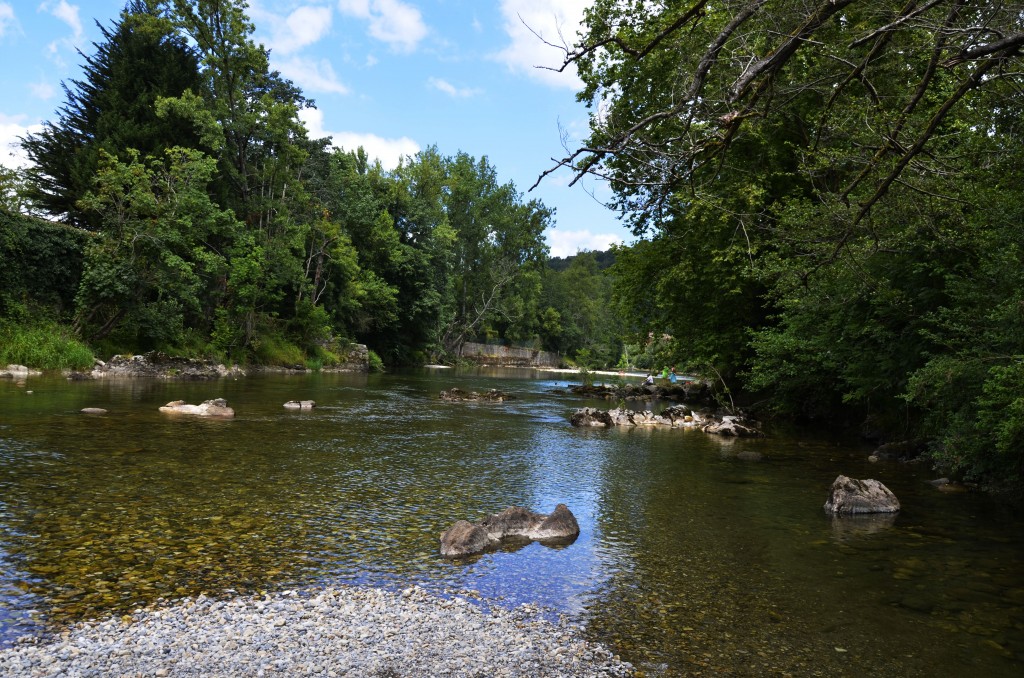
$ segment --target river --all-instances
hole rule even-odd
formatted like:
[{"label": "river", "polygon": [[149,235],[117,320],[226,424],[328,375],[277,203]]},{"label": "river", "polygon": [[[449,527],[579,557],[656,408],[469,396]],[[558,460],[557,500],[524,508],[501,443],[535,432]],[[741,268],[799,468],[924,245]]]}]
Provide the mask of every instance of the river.
[{"label": "river", "polygon": [[[609,407],[566,395],[566,376],[519,370],[421,370],[379,375],[314,374],[200,382],[151,380],[75,381],[39,376],[24,384],[0,381],[0,647],[22,634],[203,592],[221,596],[323,583],[399,588],[414,582],[443,596],[462,591],[484,607],[536,604],[581,623],[591,639],[604,643],[649,675],[783,675],[1018,676],[1024,671],[1024,520],[982,493],[942,494],[926,482],[936,476],[925,464],[868,463],[869,449],[857,441],[777,434],[758,440],[731,440],[688,430],[580,430],[568,425],[569,412],[584,405]],[[465,561],[448,561],[438,556],[438,535],[457,519],[475,520],[514,504],[546,512],[564,501],[580,521],[581,536],[570,546],[518,545]],[[836,475],[878,478],[897,494],[904,509],[893,519],[831,520],[821,508]],[[238,415],[228,421],[166,416],[156,409],[170,400],[200,401],[225,397]],[[500,389],[518,397],[505,403],[442,403],[438,392],[454,385],[466,390]],[[284,401],[314,399],[319,406],[310,412],[285,410]],[[83,407],[105,407],[107,415],[81,415]],[[758,451],[761,462],[737,458],[740,451]]]}]

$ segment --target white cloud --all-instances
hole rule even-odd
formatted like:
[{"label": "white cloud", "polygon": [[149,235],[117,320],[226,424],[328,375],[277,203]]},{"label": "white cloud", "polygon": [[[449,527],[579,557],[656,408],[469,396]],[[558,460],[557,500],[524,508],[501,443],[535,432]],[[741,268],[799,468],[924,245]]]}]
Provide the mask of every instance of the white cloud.
[{"label": "white cloud", "polygon": [[61,0],[57,3],[49,2],[45,2],[40,5],[39,10],[47,12],[68,25],[73,31],[73,40],[76,44],[83,35],[83,28],[79,14],[79,7],[76,5],[71,5],[65,0]]},{"label": "white cloud", "polygon": [[28,158],[20,146],[19,138],[31,133],[37,133],[42,130],[42,124],[24,125],[25,115],[10,116],[0,113],[0,164],[12,168],[24,168],[31,164]]},{"label": "white cloud", "polygon": [[468,98],[480,94],[481,90],[473,88],[458,88],[446,81],[442,79],[432,77],[427,80],[429,86],[455,98]]},{"label": "white cloud", "polygon": [[571,65],[563,73],[552,70],[562,66],[565,55],[564,47],[570,48],[577,40],[584,9],[592,4],[594,0],[562,0],[554,4],[548,0],[501,0],[501,11],[504,18],[504,28],[511,42],[494,57],[514,72],[523,74],[552,86],[579,89],[583,86]]},{"label": "white cloud", "polygon": [[0,2],[0,38],[6,37],[9,32],[13,32],[17,28],[18,23],[12,6],[5,2]]},{"label": "white cloud", "polygon": [[349,88],[340,81],[331,64],[327,59],[316,60],[302,57],[293,57],[283,61],[274,59],[273,64],[281,73],[285,77],[296,83],[301,89],[316,92],[343,94],[349,94]]},{"label": "white cloud", "polygon": [[283,20],[278,16],[265,13],[264,19],[266,24],[273,26],[273,34],[266,46],[279,54],[288,54],[298,50],[308,45],[316,43],[330,31],[332,19],[332,11],[330,7],[314,6],[302,6],[295,10]]},{"label": "white cloud", "polygon": [[620,244],[624,241],[620,236],[609,233],[594,233],[588,230],[564,230],[556,228],[546,230],[546,235],[552,257],[564,257],[571,256],[582,250],[603,251],[608,249],[612,244]]},{"label": "white cloud", "polygon": [[368,31],[371,37],[386,43],[395,51],[410,52],[414,50],[422,39],[426,37],[428,30],[418,9],[399,0],[338,0],[339,12],[369,22]]},{"label": "white cloud", "polygon": [[400,160],[406,156],[414,155],[420,151],[419,143],[405,136],[395,139],[387,139],[371,133],[341,132],[334,132],[323,130],[323,112],[316,109],[305,109],[299,112],[299,116],[309,132],[311,138],[330,137],[334,146],[348,151],[363,147],[371,159],[379,159],[384,169],[392,169],[397,166]]},{"label": "white cloud", "polygon": [[38,83],[29,83],[28,86],[33,96],[38,99],[47,100],[52,98],[56,92],[55,86],[45,82],[40,82]]}]

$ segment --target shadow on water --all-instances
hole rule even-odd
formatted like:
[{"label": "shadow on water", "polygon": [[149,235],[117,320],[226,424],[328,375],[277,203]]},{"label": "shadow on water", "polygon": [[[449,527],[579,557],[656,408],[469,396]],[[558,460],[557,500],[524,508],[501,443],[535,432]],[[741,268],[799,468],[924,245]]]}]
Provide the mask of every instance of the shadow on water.
[{"label": "shadow on water", "polygon": [[[979,495],[945,495],[928,485],[928,468],[895,464],[870,465],[859,446],[779,435],[761,440],[729,440],[683,430],[579,430],[567,425],[568,413],[583,402],[555,391],[566,384],[564,375],[510,371],[422,371],[395,374],[274,376],[212,382],[32,380],[27,388],[0,382],[0,645],[23,633],[202,592],[219,595],[324,583],[398,587],[414,582],[436,592],[469,591],[485,605],[538,604],[585,622],[590,634],[654,675],[1018,675],[1024,664],[1024,553],[1020,520]],[[582,532],[572,545],[512,544],[474,558],[453,562],[438,556],[438,534],[457,519],[475,520],[514,504],[549,512],[559,501],[571,506]],[[821,511],[827,489],[837,474],[877,478],[896,492],[905,508],[896,517],[832,520]],[[156,411],[167,400],[199,401],[224,396],[238,415],[231,421],[171,418]],[[519,397],[504,403],[446,403],[437,394],[453,384],[470,391],[498,388]],[[317,410],[298,412],[281,407],[289,399],[316,399]],[[79,409],[105,407],[107,415],[85,416]]]}]

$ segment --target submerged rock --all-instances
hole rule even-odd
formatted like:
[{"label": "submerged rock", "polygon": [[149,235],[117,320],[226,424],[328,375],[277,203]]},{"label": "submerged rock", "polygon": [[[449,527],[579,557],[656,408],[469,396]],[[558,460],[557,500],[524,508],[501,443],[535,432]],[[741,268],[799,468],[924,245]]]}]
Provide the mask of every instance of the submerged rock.
[{"label": "submerged rock", "polygon": [[872,479],[857,480],[841,475],[836,478],[832,486],[828,499],[824,506],[825,511],[832,514],[851,514],[894,513],[900,511],[900,503],[894,494],[879,481]]},{"label": "submerged rock", "polygon": [[106,409],[94,407],[81,408],[80,412],[84,414],[100,415],[108,413]]},{"label": "submerged rock", "polygon": [[189,404],[182,400],[174,401],[170,402],[158,409],[162,412],[172,414],[182,414],[196,416],[224,418],[230,418],[234,417],[234,410],[228,406],[224,399],[220,398],[206,401],[199,405],[195,405]]},{"label": "submerged rock", "polygon": [[558,504],[553,512],[548,515],[535,513],[530,509],[512,506],[499,513],[488,516],[476,524],[463,520],[458,521],[441,535],[440,551],[444,557],[459,557],[479,553],[507,538],[515,538],[540,541],[544,543],[570,543],[578,537],[580,529],[575,517],[565,504]]}]

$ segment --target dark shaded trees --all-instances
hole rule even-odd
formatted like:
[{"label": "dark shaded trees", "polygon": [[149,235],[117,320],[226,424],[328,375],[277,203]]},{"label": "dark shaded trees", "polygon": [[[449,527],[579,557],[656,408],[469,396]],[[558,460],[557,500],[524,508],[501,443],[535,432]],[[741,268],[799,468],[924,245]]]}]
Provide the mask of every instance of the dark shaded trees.
[{"label": "dark shaded trees", "polygon": [[[557,164],[576,173],[606,177],[616,192],[615,205],[649,241],[620,256],[620,289],[637,327],[681,337],[680,357],[694,350],[725,375],[743,376],[748,389],[761,391],[779,412],[828,419],[851,416],[889,437],[929,436],[933,455],[961,472],[1021,478],[1022,450],[1013,387],[1024,350],[1013,306],[1016,296],[1019,157],[1024,9],[1019,3],[903,2],[670,2],[655,6],[599,0],[587,13],[587,35],[565,58],[578,67],[586,87],[579,97],[593,107],[591,136]],[[996,402],[1009,421],[993,420]],[[963,388],[954,407],[953,384]],[[1003,449],[1000,458],[981,450]]]}]

